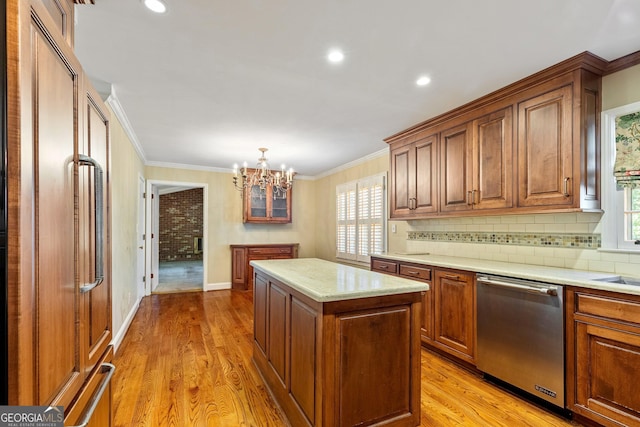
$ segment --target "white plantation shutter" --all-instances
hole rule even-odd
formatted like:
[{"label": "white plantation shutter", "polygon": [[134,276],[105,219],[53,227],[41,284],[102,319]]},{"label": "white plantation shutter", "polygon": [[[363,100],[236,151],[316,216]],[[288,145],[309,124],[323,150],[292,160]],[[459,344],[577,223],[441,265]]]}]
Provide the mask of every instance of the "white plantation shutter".
[{"label": "white plantation shutter", "polygon": [[347,259],[356,259],[356,206],[356,183],[350,183],[348,184],[343,184],[337,187],[337,198],[336,202],[337,218],[337,234],[336,238],[337,246],[337,257]]},{"label": "white plantation shutter", "polygon": [[369,262],[371,255],[383,253],[385,247],[386,199],[385,200],[384,181],[385,175],[379,175],[337,186],[337,201],[336,205],[337,215],[337,258],[356,260],[362,262]]}]

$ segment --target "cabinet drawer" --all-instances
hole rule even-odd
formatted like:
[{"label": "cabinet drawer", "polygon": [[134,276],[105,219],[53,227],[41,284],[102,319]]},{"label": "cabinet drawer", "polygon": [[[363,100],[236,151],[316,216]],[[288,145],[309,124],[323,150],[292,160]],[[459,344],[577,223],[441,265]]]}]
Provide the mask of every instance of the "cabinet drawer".
[{"label": "cabinet drawer", "polygon": [[248,251],[249,255],[273,255],[292,254],[292,247],[264,247],[262,248],[249,248]]},{"label": "cabinet drawer", "polygon": [[422,267],[418,267],[410,265],[405,265],[401,264],[399,273],[403,276],[415,279],[427,281],[431,281],[431,269]]},{"label": "cabinet drawer", "polygon": [[397,268],[398,264],[394,262],[380,260],[374,259],[372,261],[371,270],[381,272],[393,274],[397,274]]},{"label": "cabinet drawer", "polygon": [[640,325],[640,303],[620,298],[615,298],[607,296],[592,295],[576,293],[576,314],[583,314],[592,315],[609,319],[632,323]]}]

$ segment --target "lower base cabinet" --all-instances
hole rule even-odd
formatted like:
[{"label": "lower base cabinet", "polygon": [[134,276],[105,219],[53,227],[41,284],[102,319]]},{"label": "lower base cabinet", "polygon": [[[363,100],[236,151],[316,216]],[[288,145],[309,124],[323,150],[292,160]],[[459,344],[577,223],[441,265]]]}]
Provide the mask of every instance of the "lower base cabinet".
[{"label": "lower base cabinet", "polygon": [[253,358],[266,383],[293,426],[416,426],[420,424],[420,334],[421,292],[318,303],[281,282],[257,271],[254,282],[254,345]]},{"label": "lower base cabinet", "polygon": [[475,332],[476,328],[475,299],[475,275],[464,271],[436,269],[432,285],[433,293],[433,329],[434,337],[433,346],[471,364],[475,364]]},{"label": "lower base cabinet", "polygon": [[112,399],[112,380],[116,367],[112,364],[113,358],[113,347],[109,346],[107,350],[95,369],[88,377],[76,400],[67,411],[67,415],[64,421],[64,426],[108,427],[113,426],[112,408],[113,404]]},{"label": "lower base cabinet", "polygon": [[423,344],[445,352],[471,365],[475,365],[475,332],[476,328],[475,295],[475,274],[470,272],[432,267],[431,266],[371,257],[371,270],[387,274],[391,274],[424,282],[429,284],[430,289],[423,294],[422,305],[423,312],[421,316],[421,339]]},{"label": "lower base cabinet", "polygon": [[567,355],[567,408],[577,414],[605,426],[640,426],[640,394],[637,389],[640,382],[640,296],[613,293],[603,291],[569,288],[566,295]]}]

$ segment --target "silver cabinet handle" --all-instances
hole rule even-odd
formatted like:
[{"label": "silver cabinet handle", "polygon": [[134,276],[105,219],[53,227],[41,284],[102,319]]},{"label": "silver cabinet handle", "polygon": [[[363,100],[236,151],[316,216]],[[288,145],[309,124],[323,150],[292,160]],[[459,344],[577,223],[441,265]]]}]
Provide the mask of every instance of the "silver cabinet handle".
[{"label": "silver cabinet handle", "polygon": [[563,185],[564,183],[564,195],[565,197],[569,197],[570,196],[568,187],[568,183],[570,179],[569,177],[565,177],[564,180]]},{"label": "silver cabinet handle", "polygon": [[116,368],[113,364],[109,363],[103,363],[101,366],[102,373],[106,373],[105,376],[93,397],[87,410],[86,411],[79,424],[71,427],[87,427],[102,397],[107,389],[114,374]]},{"label": "silver cabinet handle", "polygon": [[93,282],[85,284],[80,287],[80,293],[85,293],[90,291],[102,283],[104,279],[104,273],[103,269],[104,259],[103,249],[104,231],[104,211],[103,188],[103,171],[99,163],[94,159],[88,156],[80,154],[78,157],[80,166],[93,166],[95,175],[94,177],[95,197],[95,220],[96,224],[95,239],[95,278]]},{"label": "silver cabinet handle", "polygon": [[552,286],[550,287],[538,287],[523,285],[491,279],[484,277],[478,277],[477,281],[484,284],[507,288],[515,289],[520,290],[531,293],[547,295],[552,296],[557,296],[557,288]]}]

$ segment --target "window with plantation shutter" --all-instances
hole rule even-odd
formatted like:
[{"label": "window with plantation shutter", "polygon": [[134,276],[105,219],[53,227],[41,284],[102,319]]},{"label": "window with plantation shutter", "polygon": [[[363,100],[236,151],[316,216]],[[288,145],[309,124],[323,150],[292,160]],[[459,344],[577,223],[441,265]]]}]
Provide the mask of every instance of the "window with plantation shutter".
[{"label": "window with plantation shutter", "polygon": [[337,248],[336,253],[337,258],[369,263],[371,255],[382,253],[385,249],[386,200],[384,175],[379,175],[348,183],[339,185],[336,189],[337,232],[336,241]]}]

